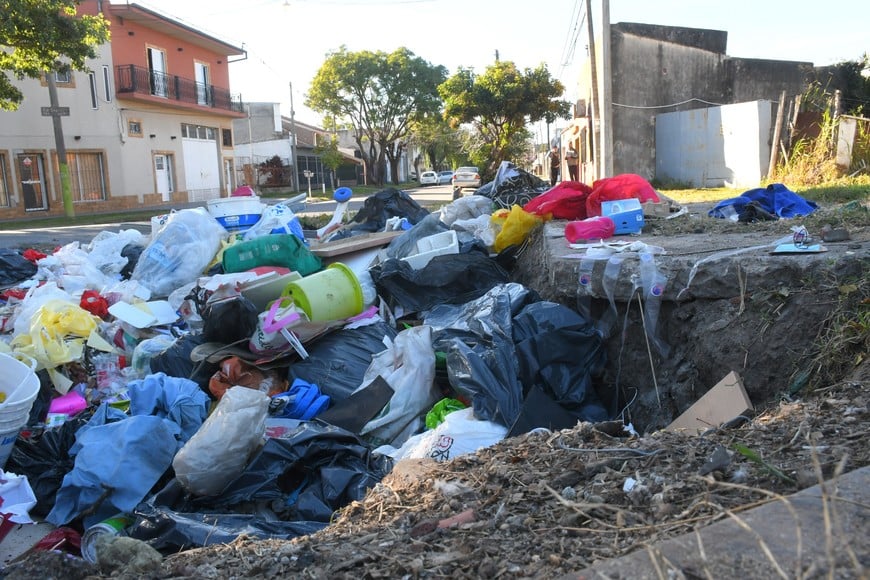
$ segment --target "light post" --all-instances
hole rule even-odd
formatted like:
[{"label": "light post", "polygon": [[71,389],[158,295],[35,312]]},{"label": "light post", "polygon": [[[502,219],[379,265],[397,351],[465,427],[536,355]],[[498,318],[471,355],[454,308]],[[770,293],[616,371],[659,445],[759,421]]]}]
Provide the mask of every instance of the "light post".
[{"label": "light post", "polygon": [[292,82],[289,82],[290,98],[290,129],[291,149],[290,153],[291,157],[290,161],[291,165],[291,186],[293,187],[293,191],[298,191],[300,187],[298,181],[298,173],[296,165],[297,151],[297,146],[295,126],[295,114],[293,102],[293,95]]}]

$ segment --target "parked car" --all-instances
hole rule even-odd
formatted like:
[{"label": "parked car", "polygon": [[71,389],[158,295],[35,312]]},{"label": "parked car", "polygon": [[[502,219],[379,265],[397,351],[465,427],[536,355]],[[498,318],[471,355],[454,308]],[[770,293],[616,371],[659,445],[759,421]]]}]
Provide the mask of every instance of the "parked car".
[{"label": "parked car", "polygon": [[430,185],[438,185],[439,181],[437,173],[433,171],[426,171],[420,174],[420,182],[421,186]]},{"label": "parked car", "polygon": [[439,171],[438,174],[438,184],[441,185],[447,184],[451,184],[454,173],[453,171]]},{"label": "parked car", "polygon": [[470,188],[479,188],[481,185],[481,180],[478,168],[471,166],[466,166],[464,167],[460,167],[454,172],[451,183],[455,189]]}]

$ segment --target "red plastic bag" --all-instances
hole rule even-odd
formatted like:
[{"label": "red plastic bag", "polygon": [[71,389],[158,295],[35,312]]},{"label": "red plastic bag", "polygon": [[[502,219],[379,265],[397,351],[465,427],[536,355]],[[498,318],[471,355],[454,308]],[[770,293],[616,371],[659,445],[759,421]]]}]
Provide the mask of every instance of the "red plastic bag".
[{"label": "red plastic bag", "polygon": [[649,201],[657,203],[661,200],[651,185],[641,176],[634,174],[622,174],[598,180],[593,183],[592,192],[586,200],[587,217],[601,216],[601,203],[607,201],[614,201],[635,198],[642,203]]},{"label": "red plastic bag", "polygon": [[549,214],[555,219],[578,220],[587,218],[586,200],[593,189],[584,183],[573,181],[563,181],[548,191],[532,199],[523,207],[524,211],[544,217]]},{"label": "red plastic bag", "polygon": [[609,238],[613,236],[616,228],[614,221],[610,218],[605,216],[595,216],[584,220],[574,221],[567,224],[565,230],[565,236],[569,243],[580,243],[588,241],[594,241]]}]

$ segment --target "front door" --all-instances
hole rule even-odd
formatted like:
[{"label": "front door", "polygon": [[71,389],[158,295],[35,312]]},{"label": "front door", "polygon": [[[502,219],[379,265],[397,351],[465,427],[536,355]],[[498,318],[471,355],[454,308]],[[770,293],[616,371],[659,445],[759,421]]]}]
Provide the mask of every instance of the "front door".
[{"label": "front door", "polygon": [[156,181],[156,186],[157,192],[161,194],[161,199],[165,202],[170,201],[171,193],[174,191],[171,164],[171,156],[164,154],[154,154],[154,162]]},{"label": "front door", "polygon": [[18,172],[23,194],[25,211],[38,211],[48,209],[47,199],[45,194],[44,163],[42,154],[24,153],[17,155]]}]

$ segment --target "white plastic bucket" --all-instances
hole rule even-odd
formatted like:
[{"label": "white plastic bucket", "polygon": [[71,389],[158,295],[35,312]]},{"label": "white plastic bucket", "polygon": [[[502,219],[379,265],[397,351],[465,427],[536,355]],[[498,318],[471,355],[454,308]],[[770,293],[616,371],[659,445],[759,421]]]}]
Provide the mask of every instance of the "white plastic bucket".
[{"label": "white plastic bucket", "polygon": [[27,423],[32,405],[40,390],[40,380],[30,366],[7,354],[0,353],[0,390],[6,399],[0,405],[0,468],[3,468],[11,453],[19,432]]},{"label": "white plastic bucket", "polygon": [[265,208],[258,196],[241,196],[235,197],[212,199],[207,202],[208,211],[227,231],[244,231],[248,229],[259,221]]}]

